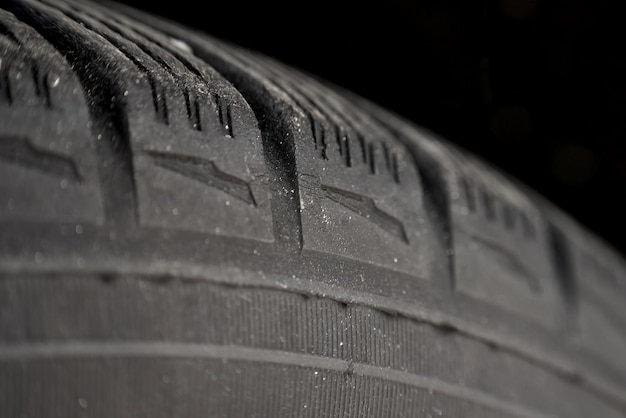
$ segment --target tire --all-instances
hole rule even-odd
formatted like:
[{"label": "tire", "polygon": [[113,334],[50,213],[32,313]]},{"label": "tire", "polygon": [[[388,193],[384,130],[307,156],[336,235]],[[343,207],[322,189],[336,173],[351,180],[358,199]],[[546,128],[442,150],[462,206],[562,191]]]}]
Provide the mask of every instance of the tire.
[{"label": "tire", "polygon": [[614,251],[532,191],[442,139],[358,97],[263,56],[121,5],[49,0],[4,1],[0,15],[0,417],[492,417],[626,417],[626,266]]}]

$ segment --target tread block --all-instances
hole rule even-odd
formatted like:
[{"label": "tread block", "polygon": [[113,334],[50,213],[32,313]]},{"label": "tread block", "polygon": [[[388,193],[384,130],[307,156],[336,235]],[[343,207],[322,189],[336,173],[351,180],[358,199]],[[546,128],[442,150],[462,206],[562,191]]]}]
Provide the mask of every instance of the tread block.
[{"label": "tread block", "polygon": [[0,222],[23,221],[77,223],[101,223],[104,215],[95,154],[92,143],[84,139],[92,137],[89,129],[90,121],[87,103],[81,84],[61,54],[34,30],[17,19],[10,13],[0,10],[0,119],[12,121],[0,126],[0,178],[12,180],[0,182]]},{"label": "tread block", "polygon": [[441,166],[442,184],[449,199],[450,210],[451,254],[455,275],[455,290],[469,297],[521,316],[549,328],[556,328],[563,322],[566,311],[559,282],[555,279],[546,222],[542,214],[533,202],[502,176],[488,171],[478,163],[467,158],[454,149],[444,148],[438,141],[425,137],[420,137],[421,149]]},{"label": "tread block", "polygon": [[384,126],[375,122],[373,118],[333,91],[311,81],[294,70],[284,70],[279,78],[273,62],[260,58],[271,81],[282,90],[299,115],[293,135],[300,196],[303,251],[337,255],[399,271],[423,278],[432,277],[435,256],[433,248],[426,243],[433,233],[425,213],[423,197],[418,173],[409,153]]},{"label": "tread block", "polygon": [[123,137],[132,167],[129,172],[134,186],[136,219],[139,226],[188,230],[268,241],[273,241],[268,187],[262,154],[261,137],[255,116],[241,95],[220,75],[202,61],[173,43],[165,36],[140,25],[130,26],[116,19],[110,19],[81,6],[54,3],[56,10],[46,5],[38,7],[58,21],[64,32],[84,45],[74,58],[85,66],[91,54],[96,54],[109,67],[99,75],[106,78],[116,91],[100,92],[118,103],[120,125],[117,130]]}]

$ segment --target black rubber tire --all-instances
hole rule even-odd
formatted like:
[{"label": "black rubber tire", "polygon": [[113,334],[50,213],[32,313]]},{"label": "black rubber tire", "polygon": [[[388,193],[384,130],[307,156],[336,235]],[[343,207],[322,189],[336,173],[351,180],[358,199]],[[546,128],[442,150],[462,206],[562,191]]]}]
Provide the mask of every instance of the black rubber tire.
[{"label": "black rubber tire", "polygon": [[531,191],[433,135],[360,98],[249,51],[119,5],[50,0],[3,1],[0,11],[0,417],[534,417],[626,417],[626,266],[612,250]]}]

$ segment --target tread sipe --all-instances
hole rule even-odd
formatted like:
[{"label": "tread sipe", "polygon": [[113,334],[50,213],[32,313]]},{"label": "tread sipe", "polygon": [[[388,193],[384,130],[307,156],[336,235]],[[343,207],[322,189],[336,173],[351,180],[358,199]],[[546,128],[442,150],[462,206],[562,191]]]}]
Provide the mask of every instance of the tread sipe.
[{"label": "tread sipe", "polygon": [[6,0],[0,7],[0,417],[526,417],[626,417],[626,265],[619,255],[535,193],[449,143],[363,99],[260,55],[122,5],[68,0]]}]

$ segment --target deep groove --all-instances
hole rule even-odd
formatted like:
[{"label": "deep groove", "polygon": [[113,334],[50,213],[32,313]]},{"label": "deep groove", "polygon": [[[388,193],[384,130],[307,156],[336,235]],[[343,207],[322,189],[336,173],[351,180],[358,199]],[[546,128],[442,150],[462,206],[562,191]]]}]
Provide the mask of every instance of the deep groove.
[{"label": "deep groove", "polygon": [[[74,29],[50,16],[38,8],[30,7],[11,1],[6,7],[20,19],[34,28],[45,39],[61,53],[74,69],[76,75],[84,87],[84,92],[88,97],[89,111],[93,124],[92,130],[99,163],[98,169],[104,204],[105,222],[110,225],[122,228],[136,225],[136,194],[132,156],[128,136],[126,115],[124,111],[123,94],[116,82],[110,78],[111,73],[103,66],[91,65],[99,61],[98,53],[86,48],[77,48],[76,45],[82,45],[81,36],[76,34]],[[102,140],[95,140],[95,135],[102,135]],[[97,77],[93,76],[97,71]]]},{"label": "deep groove", "polygon": [[327,146],[325,136],[325,131],[323,127],[319,121],[309,112],[307,112],[307,117],[308,117],[314,142],[314,146],[317,151],[318,147],[320,151],[320,156],[323,160],[327,160],[326,150]]},{"label": "deep groove", "polygon": [[530,239],[535,239],[536,237],[536,232],[534,227],[526,214],[522,212],[521,211],[519,215],[521,220],[523,228],[524,236]]},{"label": "deep groove", "polygon": [[371,174],[376,174],[376,163],[375,161],[376,157],[374,145],[371,141],[368,145],[369,163],[369,169]]},{"label": "deep groove", "polygon": [[496,211],[496,206],[495,199],[490,191],[486,190],[484,186],[480,186],[479,189],[479,194],[481,198],[486,218],[491,221],[495,221],[497,216]]},{"label": "deep groove", "polygon": [[232,107],[230,104],[226,104],[225,111],[226,124],[225,127],[227,131],[227,136],[231,138],[234,138],[233,131],[232,111]]},{"label": "deep groove", "polygon": [[43,78],[42,81],[42,87],[44,94],[44,99],[47,107],[52,107],[52,104],[48,77],[47,73]]},{"label": "deep groove", "polygon": [[471,212],[476,212],[476,199],[474,186],[469,181],[466,177],[462,176],[459,179],[459,183],[461,187],[467,209]]},{"label": "deep groove", "polygon": [[[558,280],[564,298],[564,302],[567,310],[567,317],[571,322],[576,321],[578,309],[578,286],[574,274],[569,244],[563,232],[551,223],[548,223],[548,237],[549,249],[555,271],[555,275]],[[568,326],[575,326],[575,323],[569,323]]]},{"label": "deep groove", "polygon": [[35,87],[35,93],[39,98],[43,99],[44,103],[46,107],[51,107],[51,101],[49,88],[46,74],[42,77],[41,77],[38,66],[36,62],[32,61],[30,65],[32,77],[33,77],[33,83]]},{"label": "deep groove", "polygon": [[389,148],[385,142],[381,142],[381,146],[383,151],[383,157],[385,162],[385,166],[388,171],[391,171],[391,164],[389,152]]},{"label": "deep groove", "polygon": [[2,75],[2,79],[4,86],[4,94],[6,98],[8,104],[11,105],[13,104],[13,97],[10,80],[9,73],[8,69],[7,71],[3,71]]},{"label": "deep groove", "polygon": [[343,140],[345,144],[345,160],[347,168],[352,166],[351,155],[350,145],[350,141],[348,136],[343,136]]},{"label": "deep groove", "polygon": [[217,113],[220,125],[222,126],[224,136],[232,138],[233,136],[232,118],[231,113],[231,108],[229,104],[224,104],[221,96],[217,93],[213,95]]},{"label": "deep groove", "polygon": [[342,136],[340,131],[338,127],[336,125],[335,130],[335,140],[338,147],[338,151],[341,157],[342,156],[344,155],[343,143],[342,140]]},{"label": "deep groove", "polygon": [[192,127],[198,131],[202,131],[202,127],[200,117],[200,113],[198,101],[194,94],[193,98],[186,87],[183,87],[183,93],[187,115],[187,117],[190,121],[192,123]]},{"label": "deep groove", "polygon": [[198,100],[196,96],[194,96],[193,105],[194,112],[194,117],[192,121],[193,126],[199,131],[202,131],[202,122],[200,116],[200,105]]},{"label": "deep groove", "polygon": [[342,158],[343,164],[347,167],[351,167],[352,164],[351,159],[348,136],[345,133],[340,127],[336,126],[335,129],[335,136],[339,151],[339,153]]},{"label": "deep groove", "polygon": [[365,140],[363,136],[357,133],[357,139],[359,143],[359,145],[361,149],[363,163],[366,164],[368,163],[368,157],[366,144]]},{"label": "deep groove", "polygon": [[394,151],[394,153],[392,153],[392,170],[394,181],[398,184],[400,184],[400,176],[398,164],[397,155]]},{"label": "deep groove", "polygon": [[31,62],[30,66],[33,79],[33,83],[35,88],[35,94],[39,97],[41,97],[42,93],[40,85],[39,73],[37,65],[33,62]]}]

